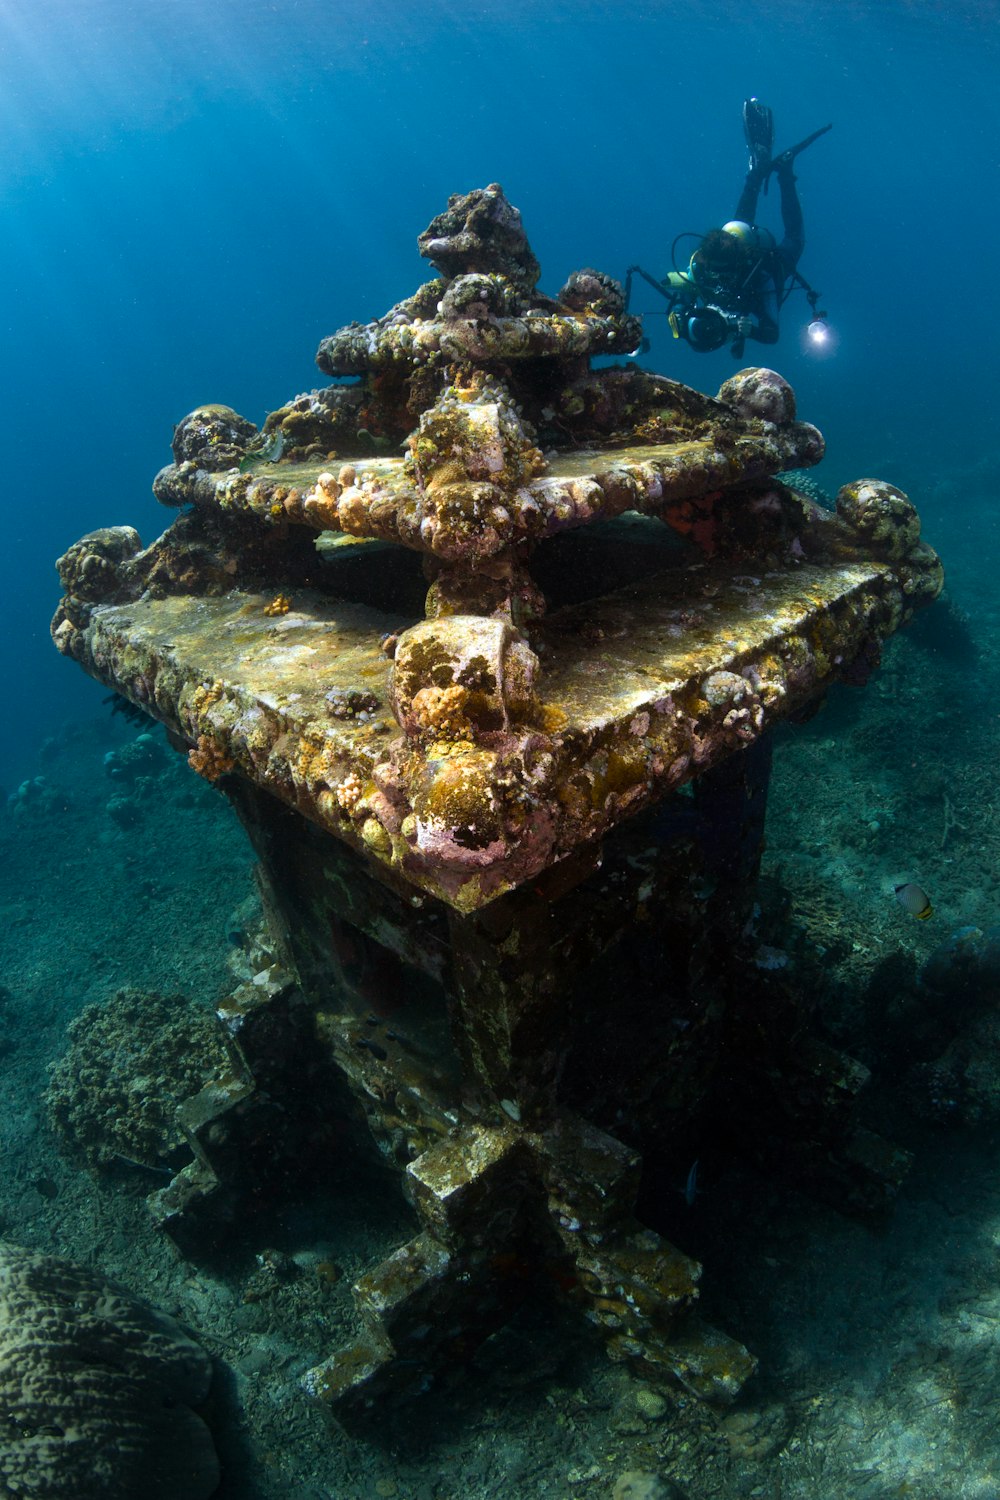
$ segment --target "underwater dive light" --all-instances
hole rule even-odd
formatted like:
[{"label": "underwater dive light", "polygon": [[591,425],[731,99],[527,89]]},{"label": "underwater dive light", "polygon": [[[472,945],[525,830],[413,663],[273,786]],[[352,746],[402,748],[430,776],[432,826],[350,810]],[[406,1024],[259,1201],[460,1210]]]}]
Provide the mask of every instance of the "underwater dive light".
[{"label": "underwater dive light", "polygon": [[801,338],[801,346],[804,352],[816,358],[827,358],[835,352],[838,344],[838,336],[836,331],[827,320],[827,313],[812,303],[812,318],[802,331]]},{"label": "underwater dive light", "polygon": [[827,311],[819,307],[820,292],[809,286],[799,274],[795,271],[793,285],[797,284],[805,290],[811,313],[811,318],[805,329],[803,337],[803,348],[815,354],[829,353],[836,346],[836,338],[827,321]]}]

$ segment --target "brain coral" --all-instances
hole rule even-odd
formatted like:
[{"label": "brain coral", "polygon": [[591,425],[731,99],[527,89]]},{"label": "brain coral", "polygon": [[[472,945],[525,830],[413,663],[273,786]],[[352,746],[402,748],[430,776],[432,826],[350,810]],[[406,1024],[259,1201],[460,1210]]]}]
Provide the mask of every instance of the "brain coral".
[{"label": "brain coral", "polygon": [[177,1104],[198,1092],[208,1080],[231,1066],[221,1027],[214,1013],[180,995],[168,996],[126,987],[102,1004],[87,1005],[68,1027],[70,1046],[63,1058],[53,1065],[46,1100],[52,1125],[73,1152],[81,1154],[92,1166],[101,1167],[119,1157],[153,1166],[170,1160],[183,1143],[175,1118]]},{"label": "brain coral", "polygon": [[219,1466],[209,1429],[193,1409],[206,1398],[213,1373],[210,1359],[171,1319],[95,1273],[0,1240],[0,1495],[40,1500],[207,1500],[219,1484]]}]

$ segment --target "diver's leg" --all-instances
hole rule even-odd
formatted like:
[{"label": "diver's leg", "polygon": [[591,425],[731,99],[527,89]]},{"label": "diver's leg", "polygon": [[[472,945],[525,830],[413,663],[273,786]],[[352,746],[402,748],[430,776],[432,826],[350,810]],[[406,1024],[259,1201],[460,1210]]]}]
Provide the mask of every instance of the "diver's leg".
[{"label": "diver's leg", "polygon": [[773,141],[773,117],[770,108],[754,97],[745,101],[743,107],[743,123],[744,135],[749,152],[749,162],[747,175],[734,217],[750,224],[754,224],[760,191],[770,167]]},{"label": "diver's leg", "polygon": [[747,174],[741,194],[733,218],[754,225],[760,191],[764,178],[764,173],[758,169],[752,167]]},{"label": "diver's leg", "polygon": [[779,183],[782,221],[784,230],[784,238],[779,248],[782,258],[790,270],[794,269],[804,249],[804,223],[802,211],[796,188],[796,179],[791,161],[779,165],[774,169]]},{"label": "diver's leg", "polygon": [[773,145],[773,117],[771,109],[754,96],[743,103],[743,123],[744,135],[749,152],[748,168],[752,171],[766,169],[771,160]]}]

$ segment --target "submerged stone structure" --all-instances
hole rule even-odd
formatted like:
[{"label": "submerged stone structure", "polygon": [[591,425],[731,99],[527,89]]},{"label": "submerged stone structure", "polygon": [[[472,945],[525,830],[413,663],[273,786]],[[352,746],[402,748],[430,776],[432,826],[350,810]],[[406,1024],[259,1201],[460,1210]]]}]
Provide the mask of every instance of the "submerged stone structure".
[{"label": "submerged stone structure", "polygon": [[731,1399],[754,1366],[745,1348],[697,1319],[698,1265],[658,1234],[648,1204],[664,1181],[679,1181],[706,1138],[805,1176],[848,1206],[879,1206],[903,1170],[902,1155],[852,1121],[864,1069],[811,1039],[799,996],[753,963],[751,920],[773,725],[809,713],[833,681],[861,681],[877,663],[880,643],[941,590],[942,572],[905,494],[868,478],[840,489],[834,514],[778,477],[822,459],[822,435],[797,417],[792,389],[771,369],[742,369],[712,398],[630,364],[592,363],[636,351],[642,334],[611,277],[585,269],[547,298],[518,214],[495,184],[453,200],[418,241],[439,274],[373,324],[353,324],[322,341],[316,361],[333,382],[272,411],[260,430],[226,406],[200,406],[180,423],[154,492],[181,514],[149,548],[126,526],[84,536],[58,563],[64,594],[52,627],[58,649],[165,726],[194,769],[228,794],[259,852],[271,961],[221,1009],[239,1064],[180,1110],[195,1159],[154,1200],[154,1213],[185,1248],[224,1232],[249,1184],[298,1152],[323,1113],[361,1117],[405,1180],[419,1232],[356,1287],[366,1333],[310,1372],[309,1389],[335,1405],[363,1404],[394,1383],[420,1385],[445,1349],[489,1333],[541,1276],[603,1328],[613,1354],[711,1399]]}]

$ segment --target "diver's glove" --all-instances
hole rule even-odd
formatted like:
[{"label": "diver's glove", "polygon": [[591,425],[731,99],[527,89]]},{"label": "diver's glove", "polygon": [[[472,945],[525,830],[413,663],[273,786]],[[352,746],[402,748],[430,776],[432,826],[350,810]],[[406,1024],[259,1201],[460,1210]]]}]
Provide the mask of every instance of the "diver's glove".
[{"label": "diver's glove", "polygon": [[753,333],[754,325],[751,318],[744,316],[730,316],[727,320],[730,337],[734,339],[745,339]]}]

